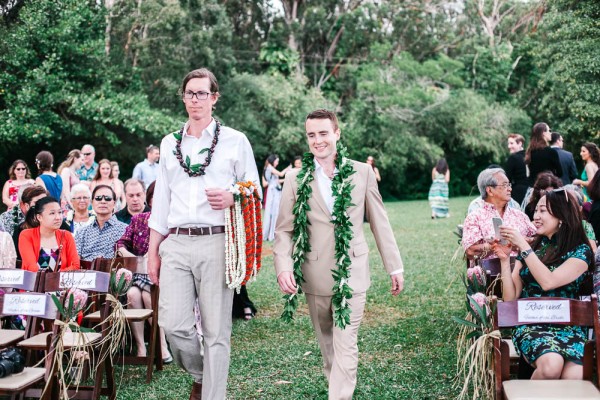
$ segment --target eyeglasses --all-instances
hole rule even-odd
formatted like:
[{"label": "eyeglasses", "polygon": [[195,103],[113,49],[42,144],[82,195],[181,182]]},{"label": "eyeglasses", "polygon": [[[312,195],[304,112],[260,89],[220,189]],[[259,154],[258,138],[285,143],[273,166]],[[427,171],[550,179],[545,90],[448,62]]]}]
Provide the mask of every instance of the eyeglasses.
[{"label": "eyeglasses", "polygon": [[558,193],[563,192],[565,196],[565,200],[569,203],[569,197],[565,188],[559,188],[549,191],[545,192],[547,193],[551,193],[550,192],[554,193]]},{"label": "eyeglasses", "polygon": [[14,169],[16,170],[14,171],[25,171],[26,169],[27,168],[19,167]]},{"label": "eyeglasses", "polygon": [[183,97],[188,100],[192,100],[195,96],[198,100],[204,100],[208,99],[211,94],[213,94],[214,93],[201,91],[197,92],[189,91],[185,91]]},{"label": "eyeglasses", "polygon": [[89,156],[93,154],[94,153],[89,152],[87,153],[81,153],[85,156]]},{"label": "eyeglasses", "polygon": [[112,196],[104,195],[98,195],[100,196],[95,196],[94,199],[96,201],[101,201],[103,200],[108,202],[113,201],[113,197]]},{"label": "eyeglasses", "polygon": [[[72,200],[80,202],[81,201],[86,201],[90,199],[91,198],[86,196],[84,197],[76,197],[72,198]],[[101,197],[102,196],[97,196],[100,197],[101,200]],[[100,200],[96,199],[99,201],[100,201]],[[106,200],[109,201],[111,200]]]},{"label": "eyeglasses", "polygon": [[489,186],[494,187],[501,187],[505,189],[513,187],[511,186],[513,185],[509,182],[505,182],[507,183],[491,185]]}]

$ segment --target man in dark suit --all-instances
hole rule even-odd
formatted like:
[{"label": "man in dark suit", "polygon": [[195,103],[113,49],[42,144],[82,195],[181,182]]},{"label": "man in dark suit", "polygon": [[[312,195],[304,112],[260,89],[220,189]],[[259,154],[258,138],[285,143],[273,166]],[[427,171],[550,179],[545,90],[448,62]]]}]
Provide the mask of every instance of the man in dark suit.
[{"label": "man in dark suit", "polygon": [[572,153],[563,149],[563,139],[561,135],[557,132],[552,132],[551,137],[550,146],[557,151],[562,168],[563,172],[562,176],[560,177],[564,185],[571,184],[573,180],[578,177],[578,172],[574,160]]}]

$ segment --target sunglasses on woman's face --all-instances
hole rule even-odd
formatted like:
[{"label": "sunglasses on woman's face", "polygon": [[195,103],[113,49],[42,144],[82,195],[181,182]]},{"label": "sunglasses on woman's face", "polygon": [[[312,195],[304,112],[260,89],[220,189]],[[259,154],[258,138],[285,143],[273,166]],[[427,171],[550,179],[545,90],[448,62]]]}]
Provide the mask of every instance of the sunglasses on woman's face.
[{"label": "sunglasses on woman's face", "polygon": [[101,201],[103,200],[107,202],[113,201],[113,197],[112,196],[104,195],[97,195],[99,196],[95,196],[94,199],[96,201]]},{"label": "sunglasses on woman's face", "polygon": [[17,171],[24,171],[27,169],[25,168],[19,167],[14,169]]}]

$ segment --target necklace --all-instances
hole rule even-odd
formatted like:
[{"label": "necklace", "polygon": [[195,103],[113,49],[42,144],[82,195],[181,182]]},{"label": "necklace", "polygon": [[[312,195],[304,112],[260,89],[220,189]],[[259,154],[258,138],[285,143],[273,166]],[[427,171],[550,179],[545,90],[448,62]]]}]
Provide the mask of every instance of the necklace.
[{"label": "necklace", "polygon": [[199,155],[205,152],[208,152],[204,163],[200,164],[191,164],[191,159],[187,155],[184,161],[181,149],[181,143],[185,124],[178,133],[173,133],[176,140],[176,145],[173,153],[186,173],[191,177],[196,177],[206,175],[205,169],[210,165],[212,158],[214,152],[219,139],[221,124],[218,120],[215,119],[216,125],[215,133],[210,148],[204,148],[198,153]]},{"label": "necklace", "polygon": [[[348,299],[352,297],[352,289],[349,285],[351,259],[349,255],[350,242],[353,238],[352,226],[347,210],[352,204],[351,192],[354,187],[349,177],[355,173],[352,162],[347,158],[347,152],[345,147],[338,143],[335,164],[338,170],[332,181],[332,191],[334,198],[334,202],[331,221],[334,225],[336,268],[332,272],[334,282],[332,302],[334,307],[333,316],[334,324],[342,330],[350,323],[350,316],[351,310],[348,304]],[[314,179],[315,165],[314,156],[310,153],[305,153],[302,162],[302,168],[296,179],[298,184],[297,199],[293,209],[294,217],[294,232],[293,236],[294,250],[292,254],[294,277],[298,286],[298,293],[284,296],[286,303],[281,317],[285,322],[290,322],[298,306],[298,294],[302,293],[301,285],[304,280],[302,270],[306,255],[311,249],[307,226],[308,222],[307,213],[310,209],[308,202],[313,192],[310,184]]]}]

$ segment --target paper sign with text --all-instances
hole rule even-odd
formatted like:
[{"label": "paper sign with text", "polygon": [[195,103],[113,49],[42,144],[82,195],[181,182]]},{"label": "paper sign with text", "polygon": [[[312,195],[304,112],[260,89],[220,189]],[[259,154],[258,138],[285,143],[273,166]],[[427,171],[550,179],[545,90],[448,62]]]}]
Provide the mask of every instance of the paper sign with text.
[{"label": "paper sign with text", "polygon": [[570,322],[570,315],[569,300],[527,300],[527,301],[518,301],[518,321],[525,323],[533,323],[538,322],[542,323],[563,322]]},{"label": "paper sign with text", "polygon": [[14,269],[2,269],[0,272],[0,285],[4,286],[9,285],[7,286],[16,285],[22,285],[24,282],[24,278],[25,274],[24,270]]},{"label": "paper sign with text", "polygon": [[61,272],[60,277],[59,288],[64,289],[73,288],[84,289],[92,289],[96,287],[96,273],[94,272],[79,273],[69,272]]},{"label": "paper sign with text", "polygon": [[5,294],[4,297],[3,314],[8,315],[18,315],[22,314],[24,315],[41,316],[45,315],[46,303],[48,296],[44,294],[35,295],[25,294]]}]

